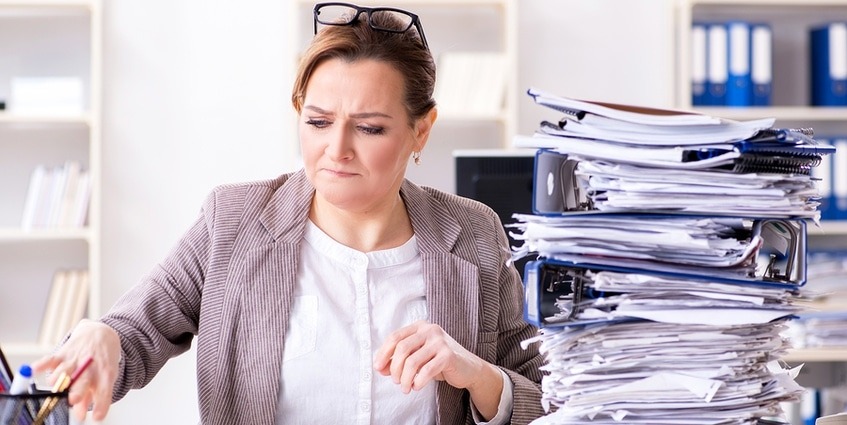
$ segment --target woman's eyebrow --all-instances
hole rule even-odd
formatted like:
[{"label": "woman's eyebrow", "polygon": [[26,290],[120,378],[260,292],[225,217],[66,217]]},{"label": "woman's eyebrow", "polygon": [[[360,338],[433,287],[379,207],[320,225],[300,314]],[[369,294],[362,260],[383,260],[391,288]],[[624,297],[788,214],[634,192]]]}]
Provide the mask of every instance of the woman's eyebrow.
[{"label": "woman's eyebrow", "polygon": [[[353,118],[358,118],[356,119],[379,117],[391,119],[393,116],[380,112],[363,112],[359,113],[356,113],[349,115]],[[307,109],[323,115],[334,115],[332,111],[325,110],[317,106],[311,105],[304,105],[302,109]]]}]

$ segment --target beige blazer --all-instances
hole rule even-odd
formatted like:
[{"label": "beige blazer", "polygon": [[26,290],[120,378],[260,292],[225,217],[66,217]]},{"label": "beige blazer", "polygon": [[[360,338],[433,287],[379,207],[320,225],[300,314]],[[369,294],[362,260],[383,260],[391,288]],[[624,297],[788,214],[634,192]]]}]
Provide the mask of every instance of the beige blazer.
[{"label": "beige blazer", "polygon": [[[170,358],[186,351],[197,336],[197,373],[200,415],[203,424],[275,424],[283,347],[295,285],[301,244],[314,191],[302,170],[271,180],[218,187],[206,200],[199,217],[166,258],[136,286],[118,300],[102,321],[116,329],[121,337],[123,360],[113,399],[121,399],[129,389],[144,387]],[[404,181],[401,190],[420,247],[429,316],[466,349],[502,368],[514,382],[514,408],[511,423],[524,424],[543,414],[540,402],[541,357],[534,345],[524,351],[519,342],[535,335],[537,331],[522,320],[522,288],[518,274],[504,264],[508,254],[503,226],[494,212],[483,204]],[[437,416],[439,424],[472,423],[468,392],[437,382]]]}]

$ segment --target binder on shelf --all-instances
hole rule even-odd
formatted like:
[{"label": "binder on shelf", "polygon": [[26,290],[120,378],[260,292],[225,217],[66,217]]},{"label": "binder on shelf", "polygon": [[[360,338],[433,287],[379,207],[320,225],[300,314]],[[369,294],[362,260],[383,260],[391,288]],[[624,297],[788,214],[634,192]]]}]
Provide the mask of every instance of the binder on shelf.
[{"label": "binder on shelf", "polygon": [[847,219],[847,137],[835,139],[833,143],[836,150],[833,157],[832,168],[832,188],[834,209],[831,219],[843,220]]},{"label": "binder on shelf", "polygon": [[735,21],[727,23],[727,61],[726,106],[744,107],[751,105],[752,88],[751,69],[751,26],[746,22]]},{"label": "binder on shelf", "polygon": [[707,24],[696,22],[692,24],[691,35],[691,83],[692,105],[699,106],[706,105],[707,53]]},{"label": "binder on shelf", "polygon": [[847,23],[840,22],[829,24],[810,30],[811,74],[811,103],[815,106],[847,106]]},{"label": "binder on shelf", "polygon": [[772,30],[768,24],[758,23],[752,25],[751,36],[751,82],[752,86],[751,103],[754,106],[771,106],[773,69],[772,51],[773,47],[772,34]]},{"label": "binder on shelf", "polygon": [[[821,213],[821,219],[826,220],[837,219],[837,214],[835,211],[835,205],[833,197],[833,155],[827,155],[822,157],[819,164],[811,170],[811,175],[815,180],[815,185],[818,190],[820,199],[819,200],[820,204],[818,208]],[[822,141],[827,142],[825,139],[818,139]]]},{"label": "binder on shelf", "polygon": [[724,106],[726,102],[728,76],[727,49],[728,43],[727,26],[721,23],[713,23],[708,26],[708,67],[706,89],[707,87],[706,105],[715,106]]}]

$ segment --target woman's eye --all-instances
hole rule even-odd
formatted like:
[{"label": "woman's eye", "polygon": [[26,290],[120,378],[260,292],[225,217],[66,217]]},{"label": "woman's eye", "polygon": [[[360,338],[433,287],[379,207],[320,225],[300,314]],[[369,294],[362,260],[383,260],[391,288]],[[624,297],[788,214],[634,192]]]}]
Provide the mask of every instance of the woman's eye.
[{"label": "woman's eye", "polygon": [[364,132],[365,134],[372,135],[381,135],[385,133],[385,129],[382,127],[360,126],[359,127],[360,131]]},{"label": "woman's eye", "polygon": [[312,126],[316,128],[323,128],[327,127],[330,123],[326,120],[318,119],[308,119],[305,124]]}]

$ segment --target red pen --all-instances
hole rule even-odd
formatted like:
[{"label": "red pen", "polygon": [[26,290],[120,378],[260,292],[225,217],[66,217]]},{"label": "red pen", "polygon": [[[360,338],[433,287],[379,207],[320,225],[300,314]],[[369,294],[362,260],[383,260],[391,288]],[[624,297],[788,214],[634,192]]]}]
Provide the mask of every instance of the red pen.
[{"label": "red pen", "polygon": [[83,363],[82,365],[78,367],[71,377],[67,387],[62,389],[63,391],[72,385],[81,375],[92,362],[94,357],[88,357]]}]

